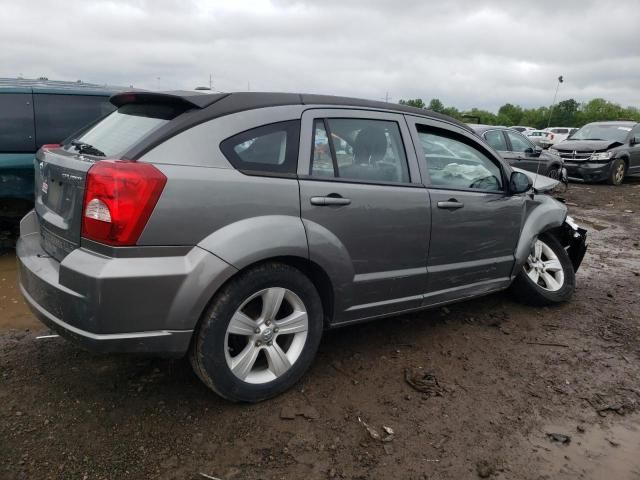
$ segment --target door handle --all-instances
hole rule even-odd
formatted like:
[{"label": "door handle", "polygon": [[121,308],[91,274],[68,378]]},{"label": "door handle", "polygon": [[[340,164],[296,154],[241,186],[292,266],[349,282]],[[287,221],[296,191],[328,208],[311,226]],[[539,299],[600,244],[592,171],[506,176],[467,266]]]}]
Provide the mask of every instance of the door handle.
[{"label": "door handle", "polygon": [[447,201],[443,201],[437,202],[437,204],[438,208],[454,210],[457,209],[461,208],[465,205],[463,203],[459,202],[455,199],[450,199]]},{"label": "door handle", "polygon": [[312,205],[321,206],[342,206],[351,204],[351,199],[340,197],[342,196],[336,196],[328,195],[330,196],[315,197],[311,197],[310,202]]}]

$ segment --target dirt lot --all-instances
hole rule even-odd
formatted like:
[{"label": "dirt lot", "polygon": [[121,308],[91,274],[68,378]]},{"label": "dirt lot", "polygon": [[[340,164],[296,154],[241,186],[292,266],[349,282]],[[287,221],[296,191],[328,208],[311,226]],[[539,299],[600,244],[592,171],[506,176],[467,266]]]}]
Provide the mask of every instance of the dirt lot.
[{"label": "dirt lot", "polygon": [[[480,477],[506,479],[640,479],[640,182],[638,178],[619,188],[600,185],[571,185],[565,197],[576,220],[590,229],[590,248],[578,276],[578,290],[572,302],[559,308],[534,309],[516,304],[508,294],[499,294],[433,311],[376,322],[327,333],[314,366],[295,390],[260,405],[232,405],[220,399],[201,386],[185,361],[88,354],[59,339],[35,339],[46,332],[30,317],[15,287],[14,255],[0,257],[0,479],[142,479],[298,479],[335,478],[358,479],[463,479]],[[417,392],[405,381],[405,369],[422,368],[428,393]],[[363,421],[388,442],[372,438]]]}]

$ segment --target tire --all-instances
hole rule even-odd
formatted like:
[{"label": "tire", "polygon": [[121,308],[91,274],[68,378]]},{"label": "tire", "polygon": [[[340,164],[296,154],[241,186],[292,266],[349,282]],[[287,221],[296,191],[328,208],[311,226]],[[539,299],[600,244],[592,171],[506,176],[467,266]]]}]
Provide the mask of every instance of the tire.
[{"label": "tire", "polygon": [[612,165],[610,173],[607,182],[612,185],[620,185],[623,183],[626,172],[626,165],[623,159],[615,159]]},{"label": "tire", "polygon": [[536,306],[554,305],[566,302],[571,299],[575,290],[575,273],[571,262],[566,251],[555,237],[549,234],[541,234],[535,243],[533,250],[511,286],[511,290],[521,302]]},{"label": "tire", "polygon": [[561,174],[560,176],[561,168],[561,167],[555,165],[551,167],[550,167],[546,173],[544,175],[548,177],[556,180],[560,180]]},{"label": "tire", "polygon": [[323,333],[323,312],[321,299],[312,282],[298,269],[279,263],[266,263],[240,273],[227,284],[216,294],[201,321],[192,343],[189,356],[194,371],[207,386],[224,398],[236,402],[258,402],[275,396],[291,388],[302,376],[311,364],[317,351]]}]

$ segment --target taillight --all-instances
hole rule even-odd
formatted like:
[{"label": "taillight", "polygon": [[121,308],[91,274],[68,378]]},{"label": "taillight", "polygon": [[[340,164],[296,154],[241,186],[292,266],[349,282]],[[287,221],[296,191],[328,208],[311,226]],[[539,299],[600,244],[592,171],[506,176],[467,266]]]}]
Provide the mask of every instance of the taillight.
[{"label": "taillight", "polygon": [[552,140],[554,139],[554,134],[549,134],[549,139]]},{"label": "taillight", "polygon": [[62,146],[59,144],[45,144],[40,147],[43,149],[48,150],[60,148]]},{"label": "taillight", "polygon": [[89,170],[87,175],[83,205],[82,236],[89,239],[115,246],[135,245],[155,206],[166,183],[166,177],[152,164],[118,160],[103,160],[95,163]]}]

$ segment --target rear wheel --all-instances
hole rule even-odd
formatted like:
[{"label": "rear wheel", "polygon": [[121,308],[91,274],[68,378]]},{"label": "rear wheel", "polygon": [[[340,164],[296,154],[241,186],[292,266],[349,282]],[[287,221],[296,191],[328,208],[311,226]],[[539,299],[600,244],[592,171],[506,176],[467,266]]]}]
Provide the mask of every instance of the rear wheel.
[{"label": "rear wheel", "polygon": [[625,162],[621,159],[616,159],[613,163],[608,179],[608,183],[614,185],[620,185],[623,183],[626,171],[626,166]]},{"label": "rear wheel", "polygon": [[525,303],[537,306],[557,304],[568,301],[572,296],[575,290],[575,274],[573,267],[566,251],[554,236],[547,234],[542,234],[535,242],[533,248],[520,272],[514,281],[511,288],[516,297]]},{"label": "rear wheel", "polygon": [[202,321],[190,353],[191,363],[196,373],[206,385],[225,398],[234,401],[255,402],[272,397],[292,387],[300,378],[312,362],[319,344],[323,327],[323,316],[321,300],[312,282],[299,270],[283,264],[268,263],[244,272],[230,282],[217,294]]}]

